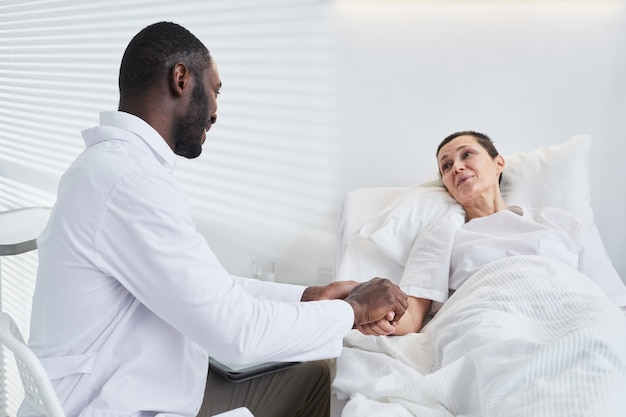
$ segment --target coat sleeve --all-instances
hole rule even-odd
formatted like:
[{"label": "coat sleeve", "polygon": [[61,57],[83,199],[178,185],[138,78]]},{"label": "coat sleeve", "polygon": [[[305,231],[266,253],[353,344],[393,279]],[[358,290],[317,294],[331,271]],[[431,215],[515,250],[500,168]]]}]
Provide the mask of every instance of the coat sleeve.
[{"label": "coat sleeve", "polygon": [[352,327],[354,319],[352,308],[342,300],[310,302],[293,302],[301,288],[286,287],[283,295],[289,302],[272,300],[255,294],[272,287],[281,289],[281,284],[265,285],[249,282],[243,285],[240,278],[233,278],[222,266],[204,239],[196,230],[191,218],[185,195],[174,179],[166,175],[156,176],[137,170],[123,177],[110,192],[102,211],[94,245],[94,259],[98,268],[119,281],[121,285],[157,316],[206,349],[218,360],[235,365],[242,365],[267,361],[304,361],[338,356],[342,348],[342,339]]}]

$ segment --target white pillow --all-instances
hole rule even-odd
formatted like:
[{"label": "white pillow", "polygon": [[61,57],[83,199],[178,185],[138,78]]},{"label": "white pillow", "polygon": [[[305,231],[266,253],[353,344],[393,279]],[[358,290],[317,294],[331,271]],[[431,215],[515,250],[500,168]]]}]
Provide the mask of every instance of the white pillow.
[{"label": "white pillow", "polygon": [[529,153],[517,153],[505,157],[506,164],[502,179],[501,189],[504,200],[509,205],[517,205],[529,207],[545,207],[550,206],[562,208],[576,214],[586,225],[594,225],[594,219],[591,205],[589,173],[589,157],[591,145],[591,137],[584,135],[578,135],[563,143],[556,145],[543,147]]},{"label": "white pillow", "polygon": [[[576,215],[587,225],[593,225],[594,221],[590,201],[590,189],[588,171],[591,138],[580,134],[561,144],[543,147],[530,152],[513,154],[504,157],[506,162],[501,185],[502,195],[507,205],[518,205],[528,207],[559,207],[570,211]],[[376,216],[364,224],[360,231],[362,236],[369,238],[379,250],[401,265],[405,265],[409,253],[417,235],[448,211],[457,211],[463,214],[463,209],[445,190],[437,173],[432,178],[412,188],[408,192],[392,201]]]}]

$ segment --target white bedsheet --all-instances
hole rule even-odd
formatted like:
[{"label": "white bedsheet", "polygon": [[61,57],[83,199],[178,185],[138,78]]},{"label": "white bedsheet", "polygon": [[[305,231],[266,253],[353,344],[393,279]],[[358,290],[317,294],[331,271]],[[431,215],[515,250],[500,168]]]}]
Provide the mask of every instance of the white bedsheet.
[{"label": "white bedsheet", "polygon": [[403,416],[438,417],[459,416],[546,417],[567,416],[622,417],[626,415],[626,317],[590,279],[564,264],[537,256],[510,257],[489,264],[475,274],[453,295],[421,333],[395,337],[371,337],[354,331],[346,338],[344,351],[338,359],[334,388],[340,399],[349,398],[341,417],[383,417]]}]

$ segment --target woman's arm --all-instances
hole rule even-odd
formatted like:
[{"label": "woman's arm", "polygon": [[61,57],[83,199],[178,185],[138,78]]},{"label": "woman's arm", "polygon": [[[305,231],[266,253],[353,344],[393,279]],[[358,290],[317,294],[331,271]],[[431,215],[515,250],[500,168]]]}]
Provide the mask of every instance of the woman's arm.
[{"label": "woman's arm", "polygon": [[417,332],[422,328],[423,322],[430,309],[432,300],[410,296],[408,297],[409,305],[407,309],[399,322],[395,322],[392,316],[388,316],[387,318],[379,321],[356,327],[362,333],[368,335],[403,335],[408,333]]},{"label": "woman's arm", "polygon": [[397,324],[393,335],[401,335],[414,332],[419,332],[423,325],[424,320],[428,313],[432,304],[432,300],[410,296],[409,299],[409,307],[402,318]]}]

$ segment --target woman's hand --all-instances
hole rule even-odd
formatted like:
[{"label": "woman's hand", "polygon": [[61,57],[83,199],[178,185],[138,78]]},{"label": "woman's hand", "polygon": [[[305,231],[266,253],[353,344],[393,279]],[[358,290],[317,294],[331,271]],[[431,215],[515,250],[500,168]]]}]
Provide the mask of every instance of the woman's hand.
[{"label": "woman's hand", "polygon": [[378,321],[357,326],[355,328],[365,335],[384,336],[392,334],[396,331],[397,322],[393,321],[395,314],[394,312],[389,312],[385,318]]},{"label": "woman's hand", "polygon": [[394,321],[393,312],[388,313],[386,318],[375,322],[357,326],[356,328],[362,333],[366,335],[373,335],[377,336],[386,335],[403,335],[409,333],[416,333],[420,331],[423,325],[424,318],[426,317],[430,309],[432,301],[427,299],[420,298],[409,296],[408,299],[409,305],[401,321]]}]

